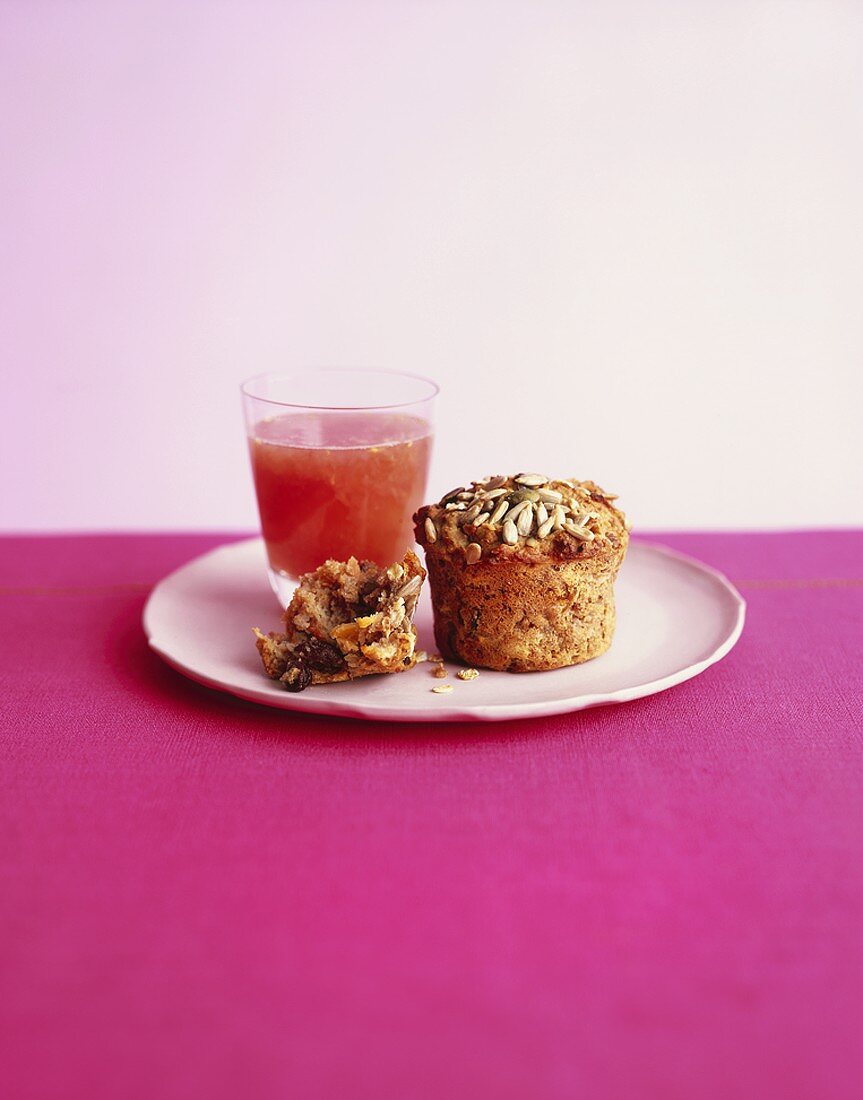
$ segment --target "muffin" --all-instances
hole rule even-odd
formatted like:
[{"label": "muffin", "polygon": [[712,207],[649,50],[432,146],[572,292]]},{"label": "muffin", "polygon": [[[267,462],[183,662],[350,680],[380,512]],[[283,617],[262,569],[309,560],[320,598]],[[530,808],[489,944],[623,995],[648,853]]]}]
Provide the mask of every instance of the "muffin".
[{"label": "muffin", "polygon": [[583,662],[603,654],[611,644],[615,625],[614,582],[627,549],[629,524],[613,502],[616,498],[592,482],[550,478],[525,472],[511,477],[494,477],[448,493],[438,503],[421,507],[414,517],[416,538],[425,550],[434,614],[435,639],[442,655],[473,666],[520,672],[548,670]]},{"label": "muffin", "polygon": [[374,674],[404,671],[416,665],[416,632],[412,622],[425,574],[417,556],[409,550],[402,561],[381,570],[375,563],[351,557],[346,563],[330,560],[302,578],[284,615],[285,632],[265,634],[255,627],[256,643],[266,673],[294,693],[311,685],[338,682]]}]

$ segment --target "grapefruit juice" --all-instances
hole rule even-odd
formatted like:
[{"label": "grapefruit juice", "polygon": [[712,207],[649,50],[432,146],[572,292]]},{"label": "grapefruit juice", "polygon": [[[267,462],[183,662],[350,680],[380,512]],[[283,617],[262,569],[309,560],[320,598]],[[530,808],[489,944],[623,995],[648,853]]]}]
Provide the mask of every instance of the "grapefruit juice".
[{"label": "grapefruit juice", "polygon": [[423,502],[432,444],[432,426],[418,416],[386,411],[309,411],[300,413],[285,413],[261,419],[250,428],[249,448],[264,540],[271,569],[285,577],[296,577],[317,567],[328,558],[345,560],[352,555],[385,566],[401,558],[414,541],[412,514]]}]

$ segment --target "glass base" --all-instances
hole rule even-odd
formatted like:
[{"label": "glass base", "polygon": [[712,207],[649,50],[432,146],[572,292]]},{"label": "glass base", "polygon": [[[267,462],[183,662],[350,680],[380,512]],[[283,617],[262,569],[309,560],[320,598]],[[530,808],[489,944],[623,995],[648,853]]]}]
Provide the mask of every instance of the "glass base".
[{"label": "glass base", "polygon": [[274,570],[268,565],[267,572],[271,587],[284,610],[287,607],[298,584],[298,580],[282,572]]}]

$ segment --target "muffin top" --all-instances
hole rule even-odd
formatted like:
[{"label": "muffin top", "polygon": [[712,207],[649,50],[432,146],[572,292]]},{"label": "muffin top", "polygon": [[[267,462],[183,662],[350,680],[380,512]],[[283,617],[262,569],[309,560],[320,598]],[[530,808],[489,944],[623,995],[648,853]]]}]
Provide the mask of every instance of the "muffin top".
[{"label": "muffin top", "polygon": [[535,473],[521,473],[511,476],[494,476],[448,492],[438,503],[422,506],[414,516],[416,539],[429,553],[464,553],[466,563],[516,561],[528,563],[552,560],[565,561],[621,557],[626,548],[629,526],[624,514],[612,503],[617,498],[591,481],[545,477]]}]

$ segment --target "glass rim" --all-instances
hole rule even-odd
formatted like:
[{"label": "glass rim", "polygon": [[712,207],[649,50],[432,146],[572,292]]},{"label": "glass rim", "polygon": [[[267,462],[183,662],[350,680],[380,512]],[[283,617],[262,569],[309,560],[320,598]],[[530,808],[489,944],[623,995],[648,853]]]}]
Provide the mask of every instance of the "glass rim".
[{"label": "glass rim", "polygon": [[[307,372],[265,372],[251,377],[240,383],[240,390],[243,397],[273,405],[286,408],[339,412],[384,410],[402,408],[423,403],[433,399],[440,391],[439,385],[428,377],[410,372],[388,370],[381,368],[349,367],[320,367],[311,369]],[[413,400],[387,404],[349,405],[333,405],[304,402],[291,402],[260,396],[250,391],[250,387],[265,379],[286,379],[299,378],[302,373],[314,375],[361,374],[369,374],[395,378],[405,378],[420,382],[430,388],[428,393]]]}]

